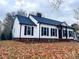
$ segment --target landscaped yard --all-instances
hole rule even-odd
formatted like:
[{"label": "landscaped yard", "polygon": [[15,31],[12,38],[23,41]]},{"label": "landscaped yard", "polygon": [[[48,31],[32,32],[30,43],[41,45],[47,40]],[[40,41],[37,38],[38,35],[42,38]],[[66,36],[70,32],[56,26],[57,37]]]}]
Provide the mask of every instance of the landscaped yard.
[{"label": "landscaped yard", "polygon": [[0,41],[0,59],[79,59],[79,43],[77,42],[72,43],[74,42],[62,42],[48,43],[33,43],[35,44],[31,43],[26,43],[28,44],[24,43],[15,41]]}]

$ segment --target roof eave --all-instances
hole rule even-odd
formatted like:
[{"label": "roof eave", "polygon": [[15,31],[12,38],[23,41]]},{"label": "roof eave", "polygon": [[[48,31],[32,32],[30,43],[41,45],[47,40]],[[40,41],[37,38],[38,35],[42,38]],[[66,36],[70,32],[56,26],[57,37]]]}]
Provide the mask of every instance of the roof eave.
[{"label": "roof eave", "polygon": [[58,26],[60,24],[56,25],[54,24],[49,24],[40,22],[37,23],[42,24],[54,26]]},{"label": "roof eave", "polygon": [[27,25],[34,26],[38,26],[35,24],[28,24],[18,23],[21,25]]}]

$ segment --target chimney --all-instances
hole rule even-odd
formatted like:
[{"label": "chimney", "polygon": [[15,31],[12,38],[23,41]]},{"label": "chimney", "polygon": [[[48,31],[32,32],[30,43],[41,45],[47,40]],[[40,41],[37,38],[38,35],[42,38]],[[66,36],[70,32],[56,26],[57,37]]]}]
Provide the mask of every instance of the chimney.
[{"label": "chimney", "polygon": [[39,17],[42,17],[42,14],[41,13],[37,13],[38,18]]}]

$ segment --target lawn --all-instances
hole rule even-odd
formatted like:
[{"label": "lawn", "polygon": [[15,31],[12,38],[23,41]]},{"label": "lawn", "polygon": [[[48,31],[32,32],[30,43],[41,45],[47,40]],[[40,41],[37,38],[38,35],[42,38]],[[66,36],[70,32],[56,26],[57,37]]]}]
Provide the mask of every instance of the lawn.
[{"label": "lawn", "polygon": [[48,43],[33,43],[35,44],[31,43],[26,43],[15,41],[0,41],[0,59],[79,59],[79,43],[77,42],[62,42]]}]

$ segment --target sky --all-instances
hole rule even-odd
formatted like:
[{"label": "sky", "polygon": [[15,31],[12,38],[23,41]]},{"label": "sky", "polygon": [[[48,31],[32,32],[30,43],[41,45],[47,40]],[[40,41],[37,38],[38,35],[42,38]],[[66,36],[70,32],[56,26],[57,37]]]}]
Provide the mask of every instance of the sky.
[{"label": "sky", "polygon": [[63,22],[64,22],[64,21],[68,23],[68,25],[70,25],[77,22],[74,17],[74,13],[73,10],[77,8],[79,8],[79,0],[64,0],[64,1],[60,8],[58,9],[53,8],[53,4],[52,6],[50,2],[53,0],[0,0],[0,20],[2,21],[6,15],[6,13],[16,11],[22,9],[27,12],[31,12],[32,11],[37,12],[41,12],[43,14],[43,18],[44,17],[56,20]]}]

